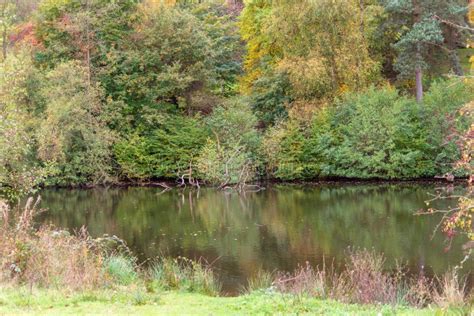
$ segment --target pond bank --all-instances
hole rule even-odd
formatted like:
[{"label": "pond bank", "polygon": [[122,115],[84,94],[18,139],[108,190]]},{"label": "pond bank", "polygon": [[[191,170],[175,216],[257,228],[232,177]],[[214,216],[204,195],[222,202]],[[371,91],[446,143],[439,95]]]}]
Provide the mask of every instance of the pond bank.
[{"label": "pond bank", "polygon": [[[373,178],[369,179],[347,178],[334,178],[303,180],[293,180],[295,181],[272,179],[250,182],[248,184],[259,186],[263,188],[275,185],[303,185],[307,186],[330,185],[365,185],[374,184],[378,185],[397,184],[428,184],[451,185],[449,184],[462,185],[467,184],[468,178],[455,178],[451,181],[442,178],[423,178],[401,179],[381,179]],[[107,188],[160,187],[164,189],[187,188],[218,188],[218,186],[203,183],[199,183],[199,186],[194,186],[186,182],[185,185],[181,185],[179,179],[175,180],[164,179],[161,181],[157,179],[156,181],[119,181],[106,184],[93,184],[61,185],[45,185],[41,187],[44,189],[84,189]]]}]

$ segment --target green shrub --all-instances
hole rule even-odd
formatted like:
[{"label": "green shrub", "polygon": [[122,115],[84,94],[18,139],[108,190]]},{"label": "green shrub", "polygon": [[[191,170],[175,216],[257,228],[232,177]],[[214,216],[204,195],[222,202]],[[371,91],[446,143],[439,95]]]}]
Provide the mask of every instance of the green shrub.
[{"label": "green shrub", "polygon": [[333,106],[316,110],[310,129],[293,119],[268,129],[264,138],[263,145],[267,166],[267,172],[274,177],[285,180],[306,179],[321,177],[380,178],[386,179],[430,177],[450,172],[459,157],[458,134],[469,126],[469,122],[459,114],[459,109],[472,98],[474,93],[472,85],[458,80],[435,83],[426,95],[424,103],[418,103],[412,98],[399,95],[395,88],[372,88],[363,93],[355,93],[347,94]]},{"label": "green shrub", "polygon": [[283,72],[273,72],[267,71],[258,79],[254,82],[253,87],[252,94],[250,98],[250,102],[252,109],[259,120],[266,125],[272,125],[280,120],[288,117],[287,108],[292,99],[290,93],[291,87],[287,75]]},{"label": "green shrub", "polygon": [[258,153],[260,138],[255,128],[256,120],[247,103],[242,100],[237,99],[215,109],[213,113],[206,121],[209,128],[212,132],[212,136],[208,138],[207,143],[202,149],[196,163],[197,170],[200,178],[212,184],[229,184],[244,183],[251,180],[255,177],[255,171],[258,165],[259,160]]},{"label": "green shrub", "polygon": [[115,145],[115,154],[122,172],[126,177],[134,179],[165,178],[177,178],[178,174],[183,172],[188,169],[194,158],[198,155],[199,151],[204,144],[208,132],[201,122],[199,118],[193,118],[171,115],[162,115],[149,124],[145,124],[135,130],[132,134],[125,137]]},{"label": "green shrub", "polygon": [[262,147],[267,163],[267,171],[270,175],[283,180],[288,180],[301,179],[304,172],[304,168],[303,153],[306,140],[300,128],[299,124],[295,121],[290,121],[288,122],[279,124],[270,128],[266,133],[264,138]]},{"label": "green shrub", "polygon": [[88,183],[103,183],[111,181],[112,167],[112,154],[111,149],[114,138],[113,132],[107,127],[107,123],[102,115],[104,109],[101,101],[102,90],[98,87],[89,83],[87,79],[87,69],[78,62],[68,62],[59,65],[48,73],[42,88],[41,93],[45,101],[45,108],[38,133],[38,156],[41,161],[53,164],[55,171],[54,177],[48,178],[48,184],[73,185]]},{"label": "green shrub", "polygon": [[135,267],[135,263],[133,259],[122,256],[110,256],[105,260],[104,265],[104,269],[107,275],[110,276],[113,281],[120,285],[128,285],[132,283],[137,280],[138,276]]},{"label": "green shrub", "polygon": [[[325,149],[328,164],[322,167],[324,175],[354,178],[384,178],[403,177],[407,175],[417,176],[423,174],[423,170],[416,170],[417,160],[423,158],[418,150],[410,145],[396,141],[396,133],[400,124],[407,128],[412,127],[403,120],[407,117],[399,115],[404,112],[404,108],[416,106],[415,102],[400,98],[396,90],[387,88],[381,89],[370,88],[365,94],[350,94],[336,104],[331,124],[331,136],[333,140],[337,144],[335,148],[329,147]],[[415,167],[414,170],[405,170],[411,167]]]}]

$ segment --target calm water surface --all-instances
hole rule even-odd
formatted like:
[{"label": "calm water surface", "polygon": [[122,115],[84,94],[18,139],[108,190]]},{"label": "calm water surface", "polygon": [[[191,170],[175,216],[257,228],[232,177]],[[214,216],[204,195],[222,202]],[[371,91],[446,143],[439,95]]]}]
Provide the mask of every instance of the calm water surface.
[{"label": "calm water surface", "polygon": [[[431,239],[432,233],[439,219],[432,216],[413,216],[415,211],[425,206],[425,202],[435,190],[436,185],[405,184],[365,185],[271,186],[261,192],[242,195],[218,191],[214,189],[202,189],[198,191],[176,189],[163,193],[161,188],[145,188],[141,187],[83,190],[54,189],[42,191],[43,206],[49,210],[43,216],[45,221],[64,228],[75,229],[85,225],[93,236],[116,235],[124,239],[142,261],[159,255],[182,256],[196,259],[203,257],[209,262],[215,261],[214,267],[223,283],[224,293],[235,293],[245,285],[247,279],[259,269],[289,271],[307,262],[316,265],[324,261],[342,265],[349,247],[370,248],[384,253],[387,258],[387,268],[393,267],[396,260],[407,263],[412,273],[442,274],[449,266],[455,266],[463,257],[461,249],[462,240],[455,240],[449,252],[445,251],[444,237],[439,233]],[[463,270],[469,272],[473,267],[472,260]],[[447,207],[446,202],[438,203],[438,207]]]}]

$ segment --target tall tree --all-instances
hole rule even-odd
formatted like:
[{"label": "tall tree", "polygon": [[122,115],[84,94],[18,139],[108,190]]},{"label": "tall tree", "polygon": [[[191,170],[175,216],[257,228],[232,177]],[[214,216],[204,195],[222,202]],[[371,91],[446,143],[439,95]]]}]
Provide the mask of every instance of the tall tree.
[{"label": "tall tree", "polygon": [[41,64],[52,67],[57,63],[61,61],[78,59],[83,61],[91,75],[95,75],[95,70],[103,66],[107,55],[113,48],[122,44],[122,40],[133,30],[132,24],[134,20],[137,4],[137,0],[80,0],[76,1],[68,0],[63,1],[53,0],[45,0],[40,4],[37,16],[35,33],[43,48],[37,51],[37,59]]},{"label": "tall tree", "polygon": [[2,59],[6,59],[7,55],[8,41],[8,36],[15,22],[16,18],[16,13],[17,9],[15,3],[9,0],[0,0],[0,40],[2,44]]},{"label": "tall tree", "polygon": [[359,90],[375,80],[377,72],[377,64],[369,57],[368,42],[364,34],[365,20],[360,2],[355,0],[344,1],[340,0],[319,0],[315,1],[305,0],[297,3],[287,0],[275,1],[270,30],[271,37],[276,39],[282,48],[283,57],[279,64],[280,68],[288,72],[296,93],[303,98],[318,98],[335,95],[346,90]]},{"label": "tall tree", "polygon": [[439,58],[434,61],[429,57],[437,52],[448,55],[451,64],[451,68],[455,74],[462,75],[462,70],[457,53],[457,49],[462,42],[463,30],[454,25],[465,25],[465,18],[467,7],[465,0],[447,0],[443,1],[421,0],[384,0],[384,6],[390,17],[389,22],[398,25],[400,30],[400,38],[395,46],[398,52],[395,67],[401,77],[407,78],[415,76],[415,84],[416,98],[420,103],[423,98],[423,72],[439,64]]},{"label": "tall tree", "polygon": [[242,77],[241,88],[244,93],[250,93],[254,82],[262,75],[265,64],[272,63],[279,51],[275,41],[271,39],[265,31],[268,27],[270,15],[272,11],[272,0],[246,0],[244,8],[240,17],[240,28],[242,39],[246,41],[247,51],[244,61],[244,67],[246,74]]}]

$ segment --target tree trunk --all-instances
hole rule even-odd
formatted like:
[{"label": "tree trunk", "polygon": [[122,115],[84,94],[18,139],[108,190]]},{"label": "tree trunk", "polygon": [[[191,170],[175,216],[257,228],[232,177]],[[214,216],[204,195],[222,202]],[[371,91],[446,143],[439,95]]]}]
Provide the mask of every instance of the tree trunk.
[{"label": "tree trunk", "polygon": [[456,50],[451,50],[449,54],[449,58],[451,62],[451,66],[454,73],[458,76],[463,76],[464,74],[464,72],[460,63],[459,57]]},{"label": "tree trunk", "polygon": [[[415,75],[416,97],[417,102],[422,102],[423,98],[423,91],[422,74],[422,70],[420,65],[419,64],[422,60],[419,44],[417,48],[416,58]],[[421,8],[416,0],[413,0],[413,20],[414,24],[419,22],[420,20],[421,12]]]},{"label": "tree trunk", "polygon": [[5,60],[7,56],[7,44],[8,46],[7,37],[7,31],[5,30],[3,30],[2,39],[2,50],[3,60]]},{"label": "tree trunk", "polygon": [[422,70],[420,66],[418,66],[415,68],[415,72],[416,90],[416,98],[417,102],[422,102],[423,98],[423,91],[422,74]]},{"label": "tree trunk", "polygon": [[460,63],[459,57],[457,53],[457,46],[458,30],[451,26],[448,26],[448,28],[446,34],[446,38],[447,44],[449,51],[448,56],[451,64],[451,68],[456,75],[458,76],[462,76],[464,75],[463,70]]}]

